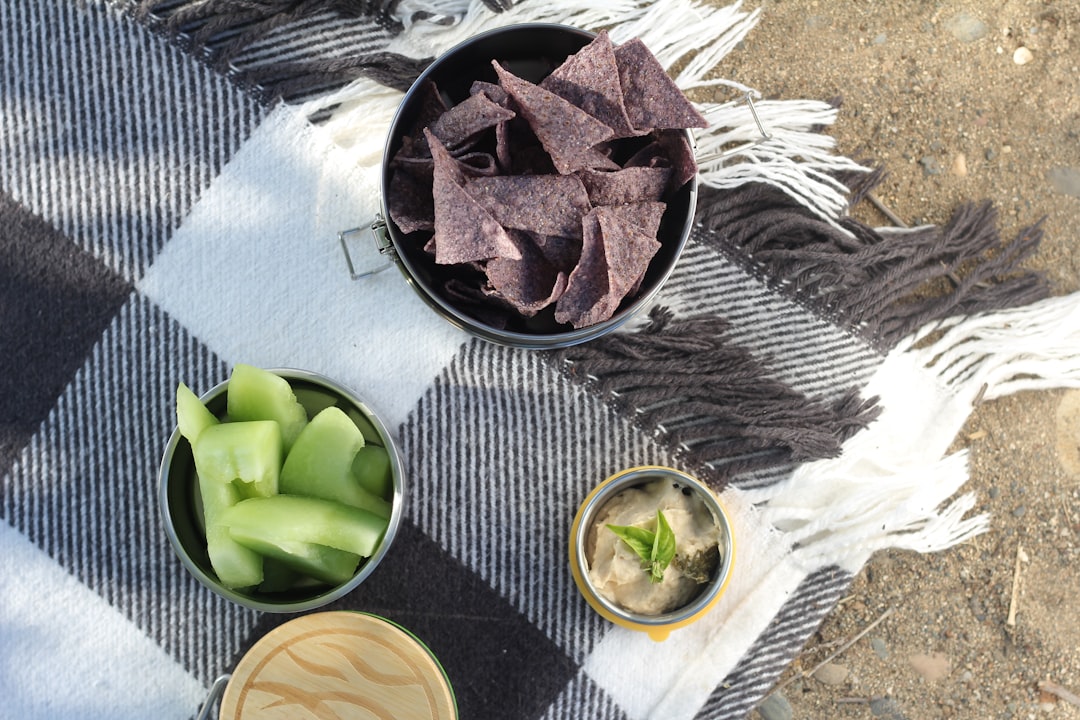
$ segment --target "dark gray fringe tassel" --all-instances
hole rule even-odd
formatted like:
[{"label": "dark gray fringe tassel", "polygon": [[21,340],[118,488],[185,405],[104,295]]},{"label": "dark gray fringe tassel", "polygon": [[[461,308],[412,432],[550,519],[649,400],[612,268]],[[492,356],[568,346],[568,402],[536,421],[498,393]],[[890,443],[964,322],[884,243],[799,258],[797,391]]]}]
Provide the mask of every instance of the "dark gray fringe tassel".
[{"label": "dark gray fringe tassel", "polygon": [[650,322],[641,331],[613,333],[585,344],[557,351],[548,356],[573,380],[588,385],[645,429],[659,431],[666,443],[677,449],[680,458],[716,487],[727,484],[735,476],[756,470],[838,456],[842,443],[871,422],[879,413],[874,400],[864,401],[854,389],[835,403],[809,398],[769,375],[766,365],[746,350],[725,341],[727,322],[716,315],[676,320],[669,310],[654,307]]},{"label": "dark gray fringe tassel", "polygon": [[946,225],[898,233],[881,233],[848,217],[838,222],[850,235],[811,214],[782,193],[764,184],[751,184],[729,192],[705,191],[699,203],[698,218],[727,247],[749,258],[777,282],[777,286],[855,330],[880,349],[887,350],[923,324],[947,317],[1025,305],[1050,295],[1043,275],[1022,269],[1021,264],[1035,252],[1043,234],[1038,223],[1022,231],[1012,243],[1003,242],[996,228],[996,212],[989,203],[962,205]]},{"label": "dark gray fringe tassel", "polygon": [[[318,13],[334,13],[346,22],[353,18],[367,18],[379,23],[388,38],[402,31],[401,25],[388,11],[390,6],[380,0],[208,0],[202,3],[183,0],[139,0],[132,13],[136,19],[256,94],[264,102],[299,102],[336,90],[363,76],[404,92],[430,62],[431,58],[417,59],[390,52],[368,52],[342,57],[307,57],[284,60],[271,57],[249,65],[241,62],[244,52],[274,32]],[[311,34],[310,28],[297,31]]]}]

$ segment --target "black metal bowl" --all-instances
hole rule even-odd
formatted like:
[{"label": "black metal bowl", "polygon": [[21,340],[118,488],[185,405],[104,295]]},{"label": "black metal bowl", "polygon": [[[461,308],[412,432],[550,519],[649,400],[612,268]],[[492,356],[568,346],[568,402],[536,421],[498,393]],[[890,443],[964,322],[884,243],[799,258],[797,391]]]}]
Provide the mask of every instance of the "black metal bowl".
[{"label": "black metal bowl", "polygon": [[[507,26],[474,36],[439,57],[423,72],[405,96],[390,127],[382,167],[382,208],[396,264],[422,299],[442,317],[471,334],[497,344],[532,349],[565,347],[592,340],[618,328],[649,304],[673,270],[689,236],[694,217],[697,195],[697,177],[663,199],[667,204],[657,238],[662,246],[653,258],[638,292],[623,302],[611,318],[603,322],[579,329],[556,322],[552,307],[530,318],[515,318],[504,328],[490,326],[443,292],[443,284],[453,271],[438,265],[423,248],[430,236],[429,232],[404,233],[395,225],[388,210],[388,192],[393,171],[391,160],[402,146],[402,138],[416,122],[427,81],[433,81],[451,105],[466,99],[474,80],[497,82],[491,62],[496,59],[515,74],[536,84],[595,37],[591,32],[567,26],[537,23]],[[693,148],[693,135],[685,131]]]}]

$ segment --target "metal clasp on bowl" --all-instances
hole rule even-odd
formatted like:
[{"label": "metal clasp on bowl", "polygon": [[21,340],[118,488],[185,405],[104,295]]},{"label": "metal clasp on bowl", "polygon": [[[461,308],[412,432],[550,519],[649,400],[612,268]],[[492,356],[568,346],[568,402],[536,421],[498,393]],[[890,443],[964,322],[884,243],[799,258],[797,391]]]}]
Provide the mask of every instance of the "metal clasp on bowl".
[{"label": "metal clasp on bowl", "polygon": [[343,251],[351,280],[357,280],[377,274],[390,267],[394,264],[396,257],[385,219],[378,213],[376,218],[368,228],[380,257],[384,258],[384,262],[374,267],[357,271],[352,258],[349,247],[349,239],[361,234],[366,230],[362,226],[338,232],[339,242]]}]

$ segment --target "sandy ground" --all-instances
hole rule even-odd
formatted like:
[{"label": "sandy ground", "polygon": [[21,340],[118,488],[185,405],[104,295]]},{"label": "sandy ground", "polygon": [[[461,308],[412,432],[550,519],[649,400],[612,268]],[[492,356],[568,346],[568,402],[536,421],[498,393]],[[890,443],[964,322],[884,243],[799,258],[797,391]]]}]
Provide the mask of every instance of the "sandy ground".
[{"label": "sandy ground", "polygon": [[[961,201],[990,199],[998,209],[1001,230],[1008,238],[1045,215],[1043,247],[1030,265],[1046,272],[1055,294],[1080,291],[1080,251],[1075,249],[1080,226],[1080,0],[1014,0],[1006,2],[932,2],[928,0],[774,0],[761,3],[763,18],[741,48],[727,58],[719,73],[779,98],[843,98],[841,119],[831,131],[844,154],[878,159],[890,172],[876,195],[904,221],[944,223]],[[764,718],[987,718],[1080,718],[1079,699],[1040,689],[1041,681],[1080,695],[1080,390],[1027,393],[980,404],[954,445],[970,451],[972,489],[978,496],[977,510],[992,514],[992,529],[969,544],[935,555],[888,551],[874,557],[769,698],[754,712]],[[874,225],[890,222],[865,202],[853,213]],[[885,614],[884,618],[845,650],[844,646]],[[841,650],[815,675],[809,672]]]}]

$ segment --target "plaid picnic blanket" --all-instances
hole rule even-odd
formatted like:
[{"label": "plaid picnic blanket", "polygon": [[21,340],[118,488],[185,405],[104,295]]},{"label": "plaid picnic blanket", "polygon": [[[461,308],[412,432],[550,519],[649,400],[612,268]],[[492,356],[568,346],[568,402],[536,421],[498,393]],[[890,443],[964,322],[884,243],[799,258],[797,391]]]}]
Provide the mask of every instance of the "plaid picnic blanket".
[{"label": "plaid picnic blanket", "polygon": [[[760,20],[758,12],[689,0],[520,2],[291,0],[16,0],[0,4],[0,551],[0,685],[8,718],[188,718],[257,638],[289,618],[238,608],[198,585],[172,553],[158,514],[155,472],[174,422],[172,398],[178,381],[204,393],[238,363],[314,370],[356,389],[396,433],[406,470],[407,515],[391,553],[364,586],[332,606],[376,612],[417,633],[446,667],[463,718],[740,718],[762,698],[873,552],[884,547],[941,550],[988,528],[963,490],[965,455],[947,451],[976,398],[1080,383],[1080,303],[1075,296],[1049,297],[1045,282],[1022,266],[1039,245],[1038,226],[1003,240],[989,205],[964,205],[944,227],[869,228],[845,216],[880,174],[836,153],[826,131],[839,109],[816,100],[760,100],[755,104],[768,141],[739,97],[750,89],[711,77],[711,71]],[[532,20],[609,30],[615,42],[641,37],[691,96],[728,89],[737,100],[698,105],[712,125],[699,138],[699,153],[737,152],[702,166],[697,223],[684,254],[651,309],[609,337],[552,352],[512,349],[473,339],[432,313],[396,271],[352,281],[336,233],[369,222],[379,208],[379,169],[385,133],[402,93],[434,56],[484,29]],[[661,643],[608,624],[589,609],[574,587],[566,560],[569,524],[586,492],[616,470],[642,464],[669,464],[708,480],[732,515],[738,546],[734,577],[715,611]]]}]

